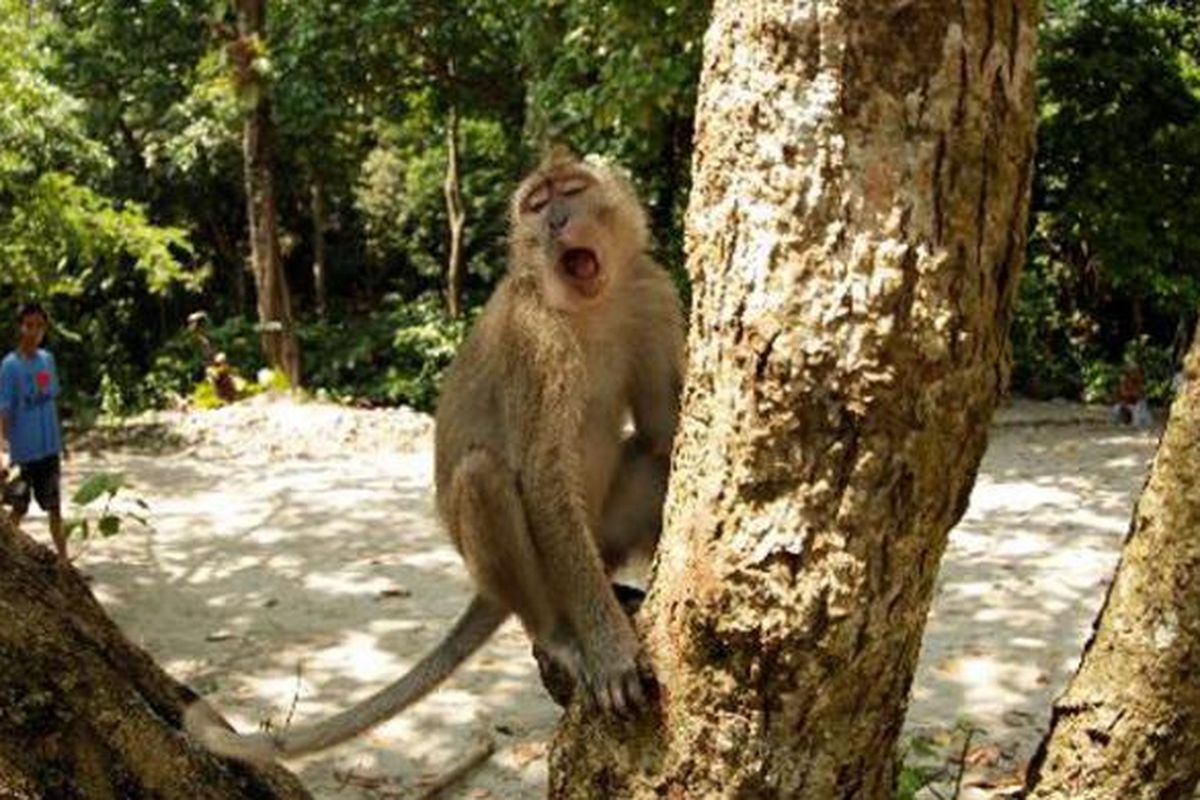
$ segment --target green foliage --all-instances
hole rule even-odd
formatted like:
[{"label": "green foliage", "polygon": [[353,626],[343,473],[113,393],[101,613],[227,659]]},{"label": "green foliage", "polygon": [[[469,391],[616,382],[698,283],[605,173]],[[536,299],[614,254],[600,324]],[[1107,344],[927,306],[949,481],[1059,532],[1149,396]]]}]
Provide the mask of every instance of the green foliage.
[{"label": "green foliage", "polygon": [[[143,390],[136,405],[141,408],[165,406],[188,396],[198,408],[214,408],[220,406],[221,402],[210,382],[206,380],[204,356],[194,336],[186,329],[174,334],[153,356],[153,365],[142,383]],[[257,327],[253,321],[240,317],[234,317],[216,326],[206,327],[205,332],[215,352],[225,354],[227,362],[238,375],[254,375],[265,366],[259,343]]]},{"label": "green foliage", "polygon": [[[276,131],[274,175],[283,259],[299,320],[310,387],[363,402],[432,404],[436,378],[463,326],[440,317],[449,242],[445,189],[450,119],[460,120],[461,182],[465,208],[466,305],[481,304],[504,270],[506,201],[515,181],[551,140],[612,158],[630,169],[649,207],[658,258],[683,277],[682,223],[690,181],[691,134],[708,0],[463,0],[343,0],[337,4],[271,0],[265,38],[252,42],[255,100],[269,98]],[[241,144],[246,85],[233,69],[233,4],[208,0],[101,0],[48,4],[0,0],[0,308],[24,294],[48,298],[55,324],[50,343],[60,361],[69,411],[123,413],[189,396],[198,404],[210,403],[199,352],[183,329],[187,313],[199,304],[224,323],[210,333],[240,374],[253,377],[262,366],[253,308]],[[1200,17],[1195,0],[1047,0],[1040,53],[1040,127],[1029,257],[1013,327],[1015,389],[1028,394],[1106,399],[1127,358],[1140,360],[1151,398],[1160,400],[1200,303],[1200,53]],[[313,265],[319,240],[326,266],[329,322],[313,321]]]},{"label": "green foliage", "polygon": [[51,24],[16,0],[0,0],[0,131],[0,212],[0,260],[6,267],[0,274],[0,288],[49,297],[107,288],[106,278],[124,262],[132,262],[153,292],[161,292],[174,281],[195,282],[199,276],[184,266],[191,249],[182,229],[151,226],[142,206],[112,200],[78,178],[89,175],[97,184],[104,181],[111,166],[101,147],[87,136],[82,123],[82,105],[50,80],[51,60],[42,46],[42,37],[49,34]]},{"label": "green foliage", "polygon": [[[382,308],[371,313],[333,322],[316,321],[302,325],[297,332],[302,345],[307,389],[341,401],[373,405],[403,404],[427,411],[434,407],[441,378],[471,321],[449,319],[436,295],[407,302],[394,295],[386,297]],[[210,382],[204,379],[203,357],[188,333],[177,334],[155,357],[155,367],[145,382],[159,388],[154,396],[146,395],[147,404],[161,405],[186,396],[196,408],[215,408],[222,404]],[[265,391],[288,391],[286,376],[264,368],[254,323],[237,317],[206,331],[215,351],[225,353],[243,398]],[[241,380],[241,375],[258,376],[256,380]]]},{"label": "green foliage", "polygon": [[324,390],[335,398],[373,404],[405,404],[428,412],[435,405],[441,377],[469,326],[469,321],[449,319],[437,298],[428,298],[404,304],[393,298],[384,309],[369,316],[333,324],[319,323],[304,327],[299,334],[305,350],[305,371],[311,387]]},{"label": "green foliage", "polygon": [[553,140],[568,143],[580,152],[610,155],[629,168],[647,201],[662,260],[678,270],[682,265],[682,219],[690,184],[691,138],[703,36],[711,3],[707,0],[683,0],[650,2],[583,0],[576,2],[537,2],[526,19],[522,39],[530,76],[527,99],[527,139],[536,147]]},{"label": "green foliage", "polygon": [[1061,264],[1036,256],[1026,267],[1021,276],[1011,334],[1014,356],[1013,383],[1026,395],[1034,398],[1079,397],[1086,383],[1084,372],[1088,365],[1097,362],[1099,353],[1093,343],[1098,326],[1090,315],[1073,304],[1069,271]]},{"label": "green foliage", "polygon": [[[154,224],[147,204],[112,192],[121,182],[124,163],[113,157],[91,129],[96,107],[71,94],[61,71],[66,27],[40,4],[31,6],[18,0],[0,0],[0,266],[0,306],[10,309],[18,298],[37,296],[49,307],[54,325],[49,345],[57,351],[69,408],[91,402],[103,385],[111,405],[136,383],[138,353],[145,352],[145,311],[173,291],[196,289],[205,274],[183,227]],[[3,330],[9,331],[6,313]]]},{"label": "green foliage", "polygon": [[[1041,108],[1030,256],[1013,331],[1016,388],[1032,395],[1104,399],[1125,357],[1159,359],[1142,367],[1157,373],[1175,371],[1159,362],[1180,344],[1180,329],[1190,329],[1200,296],[1200,154],[1200,75],[1193,50],[1198,23],[1172,3],[1138,3],[1127,0],[1062,0],[1049,4],[1040,50],[1039,81]],[[1161,399],[1164,383],[1158,376],[1151,382],[1153,399]],[[1145,341],[1136,352],[1125,352],[1132,341]]]},{"label": "green foliage", "polygon": [[[431,131],[436,133],[440,123],[423,113],[414,113],[402,126],[385,126],[379,145],[366,157],[355,193],[356,208],[361,215],[370,263],[378,276],[393,275],[392,286],[411,294],[437,290],[449,255],[444,188],[447,153],[444,142],[428,147]],[[508,196],[514,187],[517,168],[507,136],[498,122],[484,119],[469,119],[462,121],[460,156],[464,173],[463,192],[468,224],[464,241],[466,268],[476,294],[482,294],[498,279],[505,259],[504,242]]]},{"label": "green foliage", "polygon": [[895,800],[915,800],[920,792],[945,776],[945,770],[937,763],[938,749],[934,741],[926,737],[915,736],[905,740],[901,748],[901,763],[897,778]]},{"label": "green foliage", "polygon": [[[76,535],[85,540],[96,534],[106,538],[120,533],[124,519],[130,519],[146,527],[150,527],[147,518],[138,512],[114,510],[113,503],[126,487],[124,474],[101,472],[88,477],[76,491],[72,498],[74,504],[85,509],[98,501],[103,501],[103,505],[93,520],[86,515],[70,518],[64,522],[64,530],[68,537]],[[143,512],[149,508],[143,499],[134,497],[132,501]]]},{"label": "green foliage", "polygon": [[199,410],[211,410],[222,407],[225,403],[218,394],[214,385],[210,382],[206,380],[196,383],[189,398],[191,406]]},{"label": "green foliage", "polygon": [[1149,336],[1144,335],[1133,338],[1126,345],[1122,363],[1136,365],[1144,372],[1146,395],[1151,402],[1164,404],[1170,401],[1173,395],[1172,382],[1178,369],[1177,360],[1169,346],[1153,342]]}]

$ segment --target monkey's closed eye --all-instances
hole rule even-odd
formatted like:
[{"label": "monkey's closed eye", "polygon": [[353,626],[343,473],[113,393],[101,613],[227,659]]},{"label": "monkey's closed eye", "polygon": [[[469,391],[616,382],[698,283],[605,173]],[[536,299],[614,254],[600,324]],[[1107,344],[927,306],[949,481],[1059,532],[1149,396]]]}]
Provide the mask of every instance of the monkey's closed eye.
[{"label": "monkey's closed eye", "polygon": [[574,181],[565,184],[560,188],[560,193],[565,196],[569,196],[578,195],[588,188],[588,183],[581,181]]},{"label": "monkey's closed eye", "polygon": [[543,184],[527,194],[521,204],[522,208],[527,212],[538,213],[548,204],[550,197],[549,187]]}]

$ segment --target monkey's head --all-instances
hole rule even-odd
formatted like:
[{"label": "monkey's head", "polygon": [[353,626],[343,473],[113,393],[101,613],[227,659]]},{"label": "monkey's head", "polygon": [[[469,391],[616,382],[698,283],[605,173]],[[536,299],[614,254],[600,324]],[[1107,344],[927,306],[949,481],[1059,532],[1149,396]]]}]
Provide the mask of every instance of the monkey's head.
[{"label": "monkey's head", "polygon": [[628,180],[613,168],[591,160],[582,160],[564,151],[554,151],[521,184],[512,198],[510,211],[512,262],[514,269],[535,272],[549,305],[570,312],[597,305],[619,290],[648,244],[646,216]]}]

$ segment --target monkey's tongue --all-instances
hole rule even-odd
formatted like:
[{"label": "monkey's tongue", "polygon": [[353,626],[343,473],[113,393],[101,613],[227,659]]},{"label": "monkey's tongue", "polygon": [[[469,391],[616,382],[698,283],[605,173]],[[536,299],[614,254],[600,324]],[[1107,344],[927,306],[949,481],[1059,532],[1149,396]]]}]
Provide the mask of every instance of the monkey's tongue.
[{"label": "monkey's tongue", "polygon": [[580,280],[590,280],[596,277],[599,272],[599,265],[595,255],[591,250],[580,248],[574,248],[565,252],[561,261],[564,271],[573,278]]}]

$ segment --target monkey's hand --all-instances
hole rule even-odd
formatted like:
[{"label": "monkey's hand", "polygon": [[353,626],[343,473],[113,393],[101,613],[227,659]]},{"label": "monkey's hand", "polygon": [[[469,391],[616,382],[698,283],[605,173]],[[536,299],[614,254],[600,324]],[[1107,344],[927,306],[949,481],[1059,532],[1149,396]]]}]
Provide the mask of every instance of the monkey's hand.
[{"label": "monkey's hand", "polygon": [[[577,686],[582,683],[582,671],[577,655],[572,663],[564,663],[561,652],[544,647],[536,640],[531,649],[538,665],[542,683],[554,701],[563,708],[568,707],[576,693]],[[640,608],[645,598],[645,593],[642,589],[619,583],[613,583],[611,587],[626,615],[633,617]],[[639,664],[642,678],[642,688],[652,695],[656,687],[648,660]],[[588,697],[589,702],[594,702],[594,698]]]},{"label": "monkey's hand", "polygon": [[582,638],[581,677],[589,704],[607,713],[629,716],[641,711],[647,704],[647,693],[643,683],[643,672],[649,674],[647,661],[641,644],[630,620],[619,609],[614,599],[617,615],[609,625],[598,626]]}]

